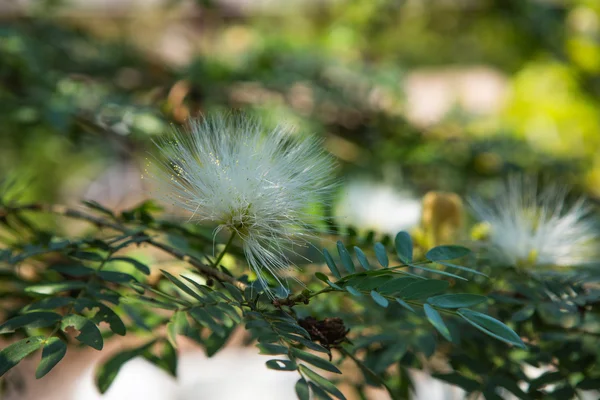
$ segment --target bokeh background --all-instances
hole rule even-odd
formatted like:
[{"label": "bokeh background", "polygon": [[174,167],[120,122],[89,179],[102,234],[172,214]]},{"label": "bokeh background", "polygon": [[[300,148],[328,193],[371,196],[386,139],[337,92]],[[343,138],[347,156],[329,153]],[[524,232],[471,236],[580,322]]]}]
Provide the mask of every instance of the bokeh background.
[{"label": "bokeh background", "polygon": [[[70,0],[3,0],[0,6],[0,179],[17,183],[3,188],[19,194],[21,200],[77,204],[85,197],[117,210],[130,207],[148,196],[147,184],[142,178],[153,139],[196,115],[217,110],[241,109],[259,114],[269,124],[281,122],[294,125],[299,134],[316,134],[339,160],[339,176],[344,179],[331,212],[343,216],[340,224],[392,234],[419,224],[422,196],[431,189],[450,191],[461,194],[491,193],[510,172],[549,176],[594,200],[600,196],[600,3],[596,0]],[[154,391],[145,398],[172,398]]]}]

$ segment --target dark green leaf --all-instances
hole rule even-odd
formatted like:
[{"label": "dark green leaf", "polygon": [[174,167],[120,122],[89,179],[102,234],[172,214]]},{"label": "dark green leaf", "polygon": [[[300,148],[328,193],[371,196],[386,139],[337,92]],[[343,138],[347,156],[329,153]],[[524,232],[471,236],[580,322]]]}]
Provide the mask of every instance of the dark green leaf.
[{"label": "dark green leaf", "polygon": [[407,232],[403,231],[397,234],[395,238],[395,245],[397,253],[400,259],[403,263],[408,264],[412,262],[413,258],[413,245],[412,240],[410,236]]},{"label": "dark green leaf", "polygon": [[476,391],[480,388],[480,383],[472,379],[466,377],[456,372],[452,372],[445,374],[434,374],[433,377],[437,379],[442,380],[451,384],[458,386],[463,389],[468,393]]},{"label": "dark green leaf", "polygon": [[61,274],[73,277],[81,277],[93,275],[96,271],[94,269],[78,264],[70,264],[65,265],[53,265],[48,268]]},{"label": "dark green leaf", "polygon": [[556,371],[557,372],[547,372],[535,379],[530,382],[529,389],[530,392],[535,391],[541,388],[546,385],[564,380],[565,379],[564,375],[560,372]]},{"label": "dark green leaf", "polygon": [[122,272],[114,271],[100,271],[96,274],[102,279],[109,282],[120,283],[126,283],[134,281],[137,281],[133,276]]},{"label": "dark green leaf", "polygon": [[438,312],[432,307],[426,303],[424,305],[424,310],[427,317],[430,322],[448,341],[452,341],[452,339],[449,331],[442,318]]},{"label": "dark green leaf", "polygon": [[308,385],[306,381],[302,378],[300,379],[299,379],[295,385],[295,390],[299,400],[310,400],[310,394]]},{"label": "dark green leaf", "polygon": [[396,278],[388,281],[384,284],[378,288],[378,291],[383,294],[393,294],[398,292],[410,284],[411,284],[420,280],[415,278],[409,277],[402,277]]},{"label": "dark green leaf", "polygon": [[471,250],[465,247],[453,245],[447,245],[443,246],[439,246],[432,249],[427,252],[425,257],[429,260],[434,261],[442,261],[451,260],[463,257],[471,253]]},{"label": "dark green leaf", "polygon": [[78,299],[75,305],[75,310],[80,313],[86,308],[97,311],[91,319],[97,324],[103,321],[108,323],[112,331],[116,334],[123,336],[126,334],[126,327],[121,319],[111,308],[100,302],[83,298],[82,299]]},{"label": "dark green leaf", "polygon": [[259,342],[258,347],[260,350],[260,354],[265,355],[277,355],[288,354],[288,349],[287,347],[276,344],[264,343],[260,343]]},{"label": "dark green leaf", "polygon": [[154,298],[143,296],[139,296],[131,297],[127,297],[123,298],[123,304],[140,303],[152,307],[170,310],[177,310],[178,308],[177,304],[168,303],[158,300]]},{"label": "dark green leaf", "polygon": [[206,310],[201,307],[194,307],[188,312],[199,324],[204,326],[210,329],[218,335],[223,336],[225,335],[225,331],[221,324],[215,321],[212,317]]},{"label": "dark green leaf", "polygon": [[440,293],[445,291],[449,287],[449,282],[440,280],[427,279],[429,280],[420,280],[412,283],[408,285],[402,289],[396,295],[406,300],[420,299],[429,297]]},{"label": "dark green leaf", "polygon": [[37,379],[41,378],[51,371],[54,366],[63,358],[67,351],[67,346],[65,342],[56,337],[50,337],[45,343],[43,348],[41,360],[36,370],[36,374],[35,375]]},{"label": "dark green leaf", "polygon": [[442,308],[450,309],[471,307],[484,302],[487,301],[487,297],[479,295],[471,294],[446,294],[432,297],[427,300],[431,305]]},{"label": "dark green leaf", "polygon": [[468,281],[468,279],[452,273],[437,269],[429,268],[425,267],[421,265],[417,265],[411,264],[410,266],[414,268],[417,268],[421,270],[426,271],[437,274],[446,276],[465,281]]},{"label": "dark green leaf", "polygon": [[297,334],[306,338],[306,339],[310,339],[310,334],[303,328],[296,323],[284,322],[274,322],[273,325],[275,329],[279,331]]},{"label": "dark green leaf", "polygon": [[293,361],[287,360],[286,360],[273,359],[266,362],[266,366],[270,369],[281,371],[294,371],[297,369],[297,365]]},{"label": "dark green leaf", "polygon": [[318,386],[323,389],[335,396],[341,400],[346,400],[345,396],[328,380],[310,369],[304,365],[300,365],[299,367],[302,373]]},{"label": "dark green leaf", "polygon": [[295,348],[291,348],[291,353],[296,357],[318,368],[331,372],[341,374],[341,371],[331,363],[328,361],[315,355]]},{"label": "dark green leaf", "polygon": [[329,278],[324,274],[320,272],[316,272],[315,275],[316,278],[324,282],[329,282]]},{"label": "dark green leaf", "polygon": [[362,267],[366,270],[370,270],[372,269],[368,260],[366,256],[362,250],[358,247],[355,246],[354,249],[358,260]]},{"label": "dark green leaf", "polygon": [[403,307],[408,310],[414,313],[415,313],[415,310],[407,303],[401,299],[397,298],[395,300]]},{"label": "dark green leaf", "polygon": [[112,357],[105,363],[98,368],[96,374],[96,384],[101,394],[106,392],[116,377],[119,371],[124,364],[135,357],[140,356],[154,344],[154,340],[137,348],[124,351],[117,354]]},{"label": "dark green leaf", "polygon": [[376,257],[379,263],[386,269],[389,265],[389,261],[388,257],[387,252],[383,244],[379,242],[378,242],[374,245],[374,249]]},{"label": "dark green leaf", "polygon": [[149,275],[151,271],[149,267],[142,263],[130,257],[114,257],[109,260],[112,261],[117,261],[130,263],[131,265],[139,271],[146,275]]},{"label": "dark green leaf", "polygon": [[205,300],[203,297],[194,291],[189,287],[177,278],[168,272],[164,270],[160,270],[166,278],[170,281],[177,287],[190,296],[201,302],[204,302]]},{"label": "dark green leaf", "polygon": [[46,327],[50,326],[58,322],[63,317],[59,314],[52,312],[38,311],[40,312],[32,312],[12,318],[0,326],[0,334],[12,332],[19,328],[26,327],[30,329]]},{"label": "dark green leaf", "polygon": [[388,307],[389,303],[389,301],[379,293],[373,290],[370,292],[372,299],[378,304],[383,307]]},{"label": "dark green leaf", "polygon": [[337,241],[337,249],[342,263],[347,272],[351,274],[355,273],[355,268],[354,263],[348,251],[341,241]]},{"label": "dark green leaf", "polygon": [[20,340],[7,346],[0,351],[0,376],[2,376],[9,370],[15,366],[24,358],[33,352],[40,348],[45,339],[45,336],[35,336]]},{"label": "dark green leaf", "polygon": [[338,279],[342,278],[341,277],[340,273],[331,255],[327,250],[328,249],[323,249],[323,254],[327,265],[333,275]]},{"label": "dark green leaf", "polygon": [[475,274],[486,277],[488,277],[488,275],[474,269],[458,265],[455,264],[442,261],[437,261],[436,263],[447,267],[450,268],[458,269],[463,271]]},{"label": "dark green leaf", "polygon": [[75,314],[69,314],[63,318],[61,325],[61,330],[66,331],[68,327],[72,327],[78,330],[79,333],[76,339],[85,344],[97,350],[102,350],[103,346],[103,341],[101,333],[97,326],[93,322],[82,316]]},{"label": "dark green leaf", "polygon": [[315,397],[315,399],[324,400],[332,400],[332,397],[328,395],[329,394],[320,387],[314,383],[309,381],[309,385]]},{"label": "dark green leaf", "polygon": [[244,301],[240,289],[227,282],[222,282],[223,285],[231,295],[236,302],[241,303]]},{"label": "dark green leaf", "polygon": [[532,317],[535,312],[535,306],[531,305],[527,305],[513,315],[511,319],[516,322],[521,322],[527,320]]},{"label": "dark green leaf", "polygon": [[526,346],[515,332],[503,323],[489,316],[472,310],[460,308],[457,313],[472,325],[483,332],[497,339],[521,348],[526,348]]},{"label": "dark green leaf", "polygon": [[71,257],[83,260],[94,261],[98,262],[103,261],[105,261],[103,257],[97,253],[84,251],[76,251],[74,252],[69,254]]}]

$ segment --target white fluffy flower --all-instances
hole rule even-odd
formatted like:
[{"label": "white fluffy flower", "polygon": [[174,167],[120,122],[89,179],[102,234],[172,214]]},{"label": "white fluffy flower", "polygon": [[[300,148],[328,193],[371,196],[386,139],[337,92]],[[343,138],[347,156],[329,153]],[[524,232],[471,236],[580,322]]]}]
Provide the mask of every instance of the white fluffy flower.
[{"label": "white fluffy flower", "polygon": [[502,262],[517,266],[579,266],[596,261],[596,240],[598,236],[589,218],[590,210],[581,199],[571,205],[567,204],[567,191],[552,185],[541,192],[537,187],[536,183],[531,180],[513,177],[507,183],[494,201],[486,203],[480,199],[472,200],[471,205],[477,216],[488,224],[490,229],[489,236],[490,245]]},{"label": "white fluffy flower", "polygon": [[294,246],[306,245],[309,235],[309,224],[315,217],[306,211],[310,203],[328,197],[333,186],[332,181],[334,161],[322,148],[317,140],[295,136],[288,128],[280,126],[269,131],[258,121],[243,115],[219,115],[190,122],[190,129],[158,142],[163,157],[159,161],[161,167],[156,175],[163,184],[159,195],[173,204],[190,212],[192,221],[217,223],[218,227],[215,234],[223,228],[235,233],[241,239],[246,259],[261,281],[265,282],[264,269],[268,270],[281,283],[277,276],[291,266],[286,254],[294,251]]}]

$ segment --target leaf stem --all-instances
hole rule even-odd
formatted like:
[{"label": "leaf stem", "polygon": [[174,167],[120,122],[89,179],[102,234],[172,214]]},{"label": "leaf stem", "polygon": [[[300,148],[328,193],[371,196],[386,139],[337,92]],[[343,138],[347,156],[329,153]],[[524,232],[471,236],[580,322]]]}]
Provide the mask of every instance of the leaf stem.
[{"label": "leaf stem", "polygon": [[235,237],[236,233],[234,230],[229,238],[229,239],[224,248],[216,259],[212,264],[213,269],[214,268],[218,268],[219,264],[222,260],[226,253],[230,247]]}]

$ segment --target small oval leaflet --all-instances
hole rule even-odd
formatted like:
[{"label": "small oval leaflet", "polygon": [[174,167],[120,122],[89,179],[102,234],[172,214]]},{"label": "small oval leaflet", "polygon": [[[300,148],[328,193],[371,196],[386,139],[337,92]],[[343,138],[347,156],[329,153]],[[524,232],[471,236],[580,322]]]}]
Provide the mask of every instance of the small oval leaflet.
[{"label": "small oval leaflet", "polygon": [[435,328],[441,333],[443,337],[449,341],[452,341],[452,339],[449,331],[438,311],[433,308],[429,304],[425,303],[424,306],[424,311],[428,319]]},{"label": "small oval leaflet", "polygon": [[374,245],[374,249],[378,262],[385,268],[389,267],[389,259],[385,248],[383,244],[379,242],[378,242]]},{"label": "small oval leaflet", "polygon": [[510,328],[501,322],[487,315],[468,309],[460,308],[457,313],[466,321],[483,332],[493,337],[506,343],[512,344],[518,347],[526,349],[526,345],[522,341],[520,337]]},{"label": "small oval leaflet", "polygon": [[442,261],[451,260],[463,257],[471,253],[471,250],[467,248],[462,246],[452,245],[441,246],[435,247],[427,252],[425,257],[432,261]]},{"label": "small oval leaflet", "polygon": [[401,261],[406,264],[412,262],[413,258],[413,245],[412,240],[409,234],[405,231],[401,231],[396,235],[395,240],[395,245],[397,253]]},{"label": "small oval leaflet", "polygon": [[487,297],[479,295],[471,294],[446,294],[432,297],[427,300],[429,304],[442,308],[450,309],[471,307],[484,302],[487,301]]},{"label": "small oval leaflet", "polygon": [[376,303],[383,307],[388,307],[389,303],[389,301],[379,293],[374,290],[371,291],[371,296]]}]

